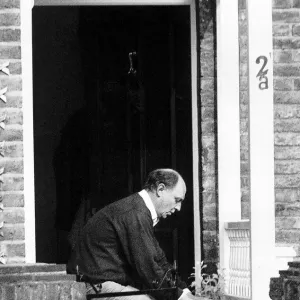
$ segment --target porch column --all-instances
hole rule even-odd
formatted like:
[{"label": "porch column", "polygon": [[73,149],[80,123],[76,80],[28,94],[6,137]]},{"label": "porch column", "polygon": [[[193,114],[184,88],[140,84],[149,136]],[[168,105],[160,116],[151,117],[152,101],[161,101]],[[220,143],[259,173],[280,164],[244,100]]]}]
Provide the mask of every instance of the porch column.
[{"label": "porch column", "polygon": [[274,140],[273,117],[273,76],[272,33],[272,0],[253,0],[247,1],[248,37],[249,42],[248,51],[248,67],[249,95],[249,127],[250,183],[251,216],[251,292],[253,300],[262,300],[269,299],[269,286],[275,259],[275,225],[274,194]]},{"label": "porch column", "polygon": [[229,240],[225,230],[225,223],[229,221],[237,221],[241,220],[240,166],[240,128],[239,124],[240,120],[239,97],[239,57],[238,18],[238,0],[218,0],[217,3],[217,85],[218,143],[218,169],[219,213],[219,230],[220,252],[220,268],[228,270],[229,258]]}]

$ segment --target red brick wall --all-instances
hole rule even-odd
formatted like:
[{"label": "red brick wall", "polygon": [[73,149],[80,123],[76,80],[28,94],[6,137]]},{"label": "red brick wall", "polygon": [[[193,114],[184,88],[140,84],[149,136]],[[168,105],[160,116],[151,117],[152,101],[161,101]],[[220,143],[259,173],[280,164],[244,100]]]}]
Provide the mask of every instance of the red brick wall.
[{"label": "red brick wall", "polygon": [[4,210],[0,210],[0,217],[4,222],[2,228],[0,228],[0,249],[7,263],[20,262],[25,262],[24,231],[24,209],[23,186],[23,160],[22,127],[23,120],[22,109],[22,89],[21,66],[20,24],[20,0],[0,0],[0,68],[4,63],[9,62],[9,67],[10,74],[8,75],[0,70],[0,90],[7,88],[6,96],[7,102],[0,101],[0,119],[6,116],[3,128],[0,128],[0,167],[3,171],[3,175],[0,179],[0,200]]}]

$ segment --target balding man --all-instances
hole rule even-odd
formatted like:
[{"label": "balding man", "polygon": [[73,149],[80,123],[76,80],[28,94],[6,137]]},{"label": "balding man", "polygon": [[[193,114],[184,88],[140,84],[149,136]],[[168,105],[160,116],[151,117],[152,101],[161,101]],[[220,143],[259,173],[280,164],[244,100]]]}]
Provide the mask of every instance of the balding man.
[{"label": "balding man", "polygon": [[[151,289],[168,286],[166,279],[171,274],[172,266],[168,262],[154,235],[154,226],[158,223],[159,219],[167,217],[180,209],[186,193],[186,185],[180,174],[173,169],[158,169],[151,172],[148,176],[143,190],[137,193],[113,203],[98,211],[87,223],[83,229],[77,246],[79,272],[84,275],[87,282],[87,294],[95,293],[95,288],[101,293],[133,291],[137,290],[141,285],[145,288]],[[138,300],[161,299],[168,299],[169,295],[162,292],[157,292],[152,295],[127,296],[112,298],[118,300],[131,299]],[[184,282],[179,281],[178,297],[180,300],[193,299],[193,296],[187,288]]]}]

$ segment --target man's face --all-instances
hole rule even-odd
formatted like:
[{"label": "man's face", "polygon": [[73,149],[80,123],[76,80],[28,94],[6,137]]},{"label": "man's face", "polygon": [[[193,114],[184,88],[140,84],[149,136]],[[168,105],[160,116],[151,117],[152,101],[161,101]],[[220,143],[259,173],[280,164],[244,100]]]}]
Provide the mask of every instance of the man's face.
[{"label": "man's face", "polygon": [[186,187],[184,182],[181,177],[178,181],[177,185],[172,189],[166,189],[165,185],[161,184],[159,185],[158,190],[158,194],[160,198],[159,206],[157,207],[157,211],[158,217],[166,218],[166,217],[170,215],[176,211],[180,211],[182,203],[183,199],[184,201],[186,191]]}]

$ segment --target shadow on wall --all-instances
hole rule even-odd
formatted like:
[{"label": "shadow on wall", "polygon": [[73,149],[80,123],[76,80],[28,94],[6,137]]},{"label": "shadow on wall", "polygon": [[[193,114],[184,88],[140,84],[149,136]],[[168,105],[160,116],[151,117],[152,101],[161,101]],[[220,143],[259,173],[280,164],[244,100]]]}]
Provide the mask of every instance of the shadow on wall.
[{"label": "shadow on wall", "polygon": [[88,193],[88,183],[87,178],[89,162],[88,159],[88,118],[86,108],[82,108],[70,116],[70,117],[62,131],[61,135],[60,142],[54,153],[53,164],[56,186],[56,213],[55,226],[57,230],[57,254],[56,263],[66,263],[70,252],[70,246],[68,243],[68,234],[70,231],[81,202]]},{"label": "shadow on wall", "polygon": [[[56,212],[56,197],[55,176],[53,168],[53,158],[55,150],[60,141],[61,132],[71,115],[84,105],[83,84],[78,33],[79,9],[75,7],[64,8],[60,7],[34,7],[33,12],[33,77],[34,143],[36,218],[36,248],[37,262],[56,262],[57,242],[55,218]],[[81,128],[77,125],[76,134],[82,134]],[[68,210],[65,214],[67,219]]]}]

